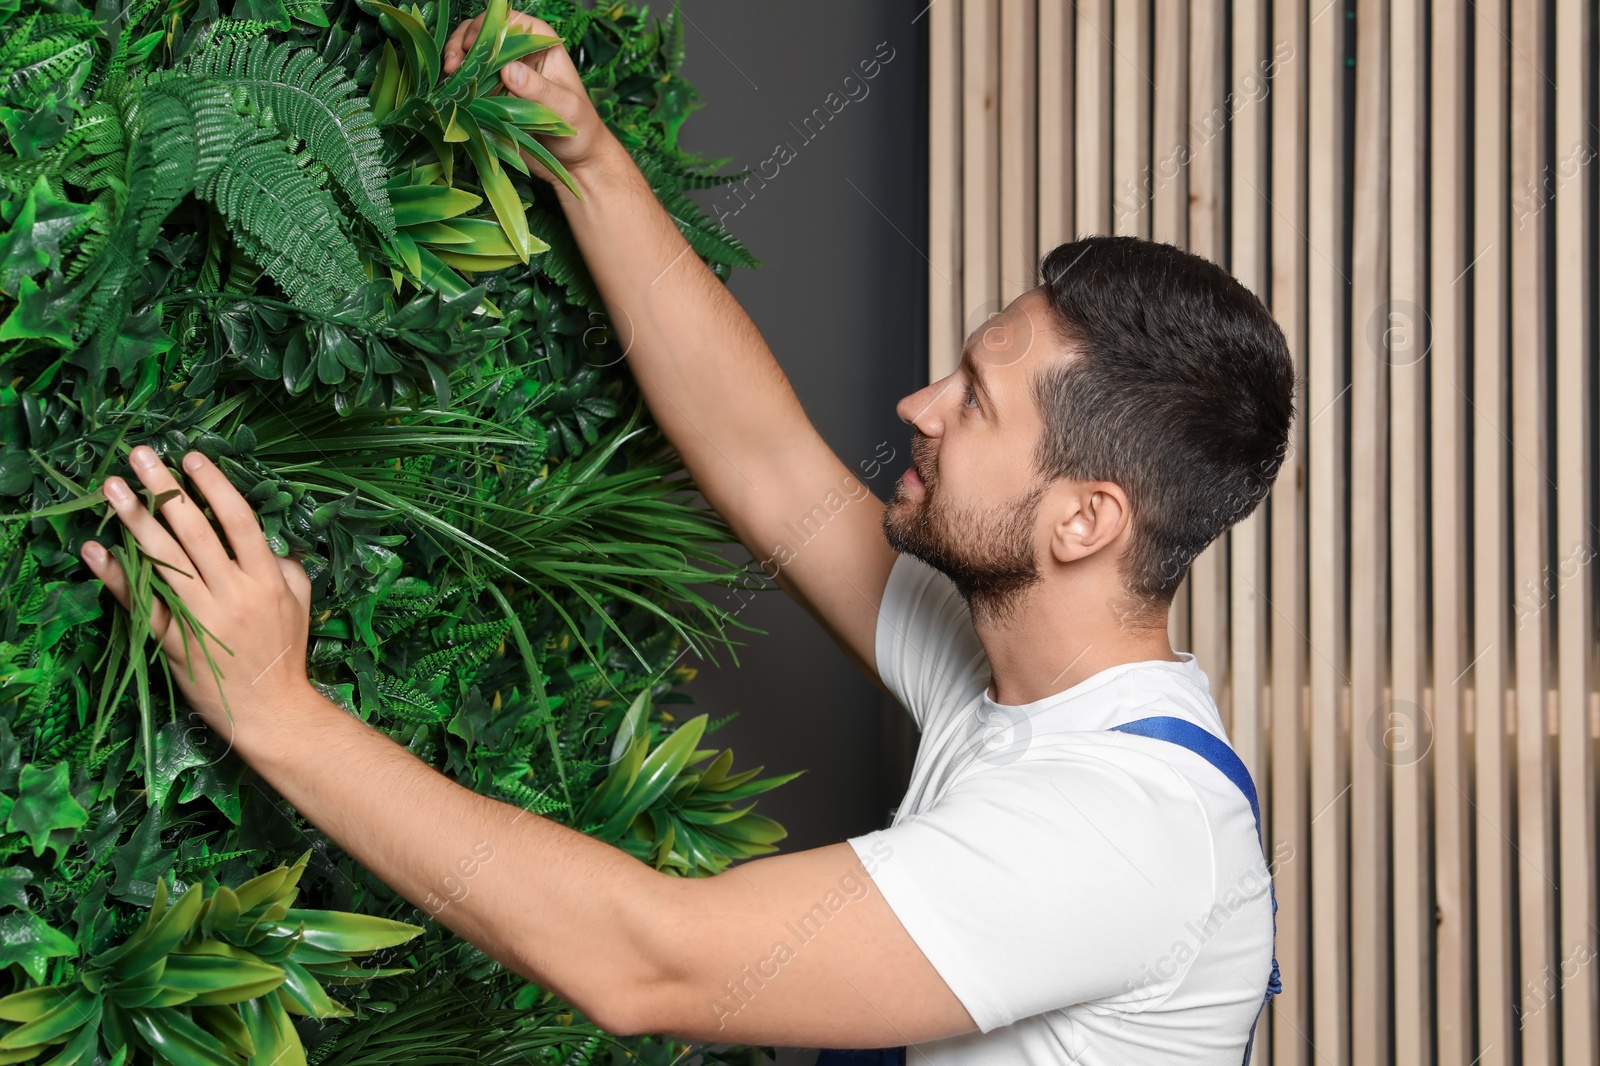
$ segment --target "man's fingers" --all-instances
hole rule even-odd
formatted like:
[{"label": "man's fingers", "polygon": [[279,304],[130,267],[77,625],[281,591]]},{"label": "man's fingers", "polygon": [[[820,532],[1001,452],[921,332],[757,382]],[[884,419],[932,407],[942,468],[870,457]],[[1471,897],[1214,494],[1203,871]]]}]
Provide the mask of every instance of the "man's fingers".
[{"label": "man's fingers", "polygon": [[211,524],[195,501],[149,446],[139,445],[130,452],[130,462],[143,485],[158,496],[169,496],[159,509],[177,542],[180,551],[198,567],[200,578],[211,588],[221,587],[237,570]]},{"label": "man's fingers", "polygon": [[122,478],[113,476],[105,480],[101,489],[118,517],[134,536],[140,550],[159,567],[158,573],[181,596],[187,598],[206,594],[207,588],[196,567],[170,533]]},{"label": "man's fingers", "polygon": [[464,58],[467,51],[476,39],[478,30],[482,23],[482,14],[459,24],[447,40],[443,55],[443,68],[446,73],[453,73]]},{"label": "man's fingers", "polygon": [[577,118],[579,106],[578,97],[572,91],[538,70],[534,69],[521,59],[507,64],[500,72],[500,78],[507,91],[513,95],[540,103],[551,109],[556,115],[570,124]]},{"label": "man's fingers", "polygon": [[306,612],[310,612],[312,584],[301,561],[274,556],[274,560],[282,573],[287,585],[297,601]]},{"label": "man's fingers", "polygon": [[[81,555],[92,571],[105,585],[120,605],[131,613],[133,609],[131,591],[127,577],[121,566],[102,545],[94,541],[87,541],[81,551]],[[157,597],[153,599],[149,622],[152,633],[159,642],[166,633],[171,617],[166,605]]]},{"label": "man's fingers", "polygon": [[186,474],[200,491],[225,533],[239,567],[247,573],[259,577],[272,574],[276,558],[266,540],[253,508],[215,464],[201,453],[192,451],[184,456],[182,464]]}]

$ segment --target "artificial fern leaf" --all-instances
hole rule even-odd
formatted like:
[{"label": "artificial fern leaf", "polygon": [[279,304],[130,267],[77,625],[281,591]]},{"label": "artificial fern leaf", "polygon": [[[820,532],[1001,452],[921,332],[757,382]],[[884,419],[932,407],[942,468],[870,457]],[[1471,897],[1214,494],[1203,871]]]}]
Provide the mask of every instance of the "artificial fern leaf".
[{"label": "artificial fern leaf", "polygon": [[327,64],[311,50],[258,38],[250,40],[225,40],[196,54],[187,65],[191,73],[223,80],[242,86],[260,105],[270,109],[275,122],[285,132],[304,141],[311,156],[326,167],[335,182],[368,222],[388,238],[394,232],[394,217],[385,186],[390,176],[382,160],[384,145],[364,93],[338,68]]},{"label": "artificial fern leaf", "polygon": [[738,238],[718,223],[706,217],[697,204],[677,187],[652,157],[641,153],[635,160],[663,205],[695,252],[705,259],[730,266],[754,267],[760,265]]},{"label": "artificial fern leaf", "polygon": [[553,282],[560,286],[574,303],[595,308],[603,307],[598,291],[584,262],[577,244],[570,231],[555,214],[534,205],[528,212],[529,229],[547,239],[548,249],[530,258],[531,265],[535,266]]},{"label": "artificial fern leaf", "polygon": [[241,134],[224,162],[197,191],[201,198],[213,203],[228,220],[230,231],[242,250],[301,305],[316,310],[330,310],[366,280],[354,247],[339,223],[339,210],[330,193],[316,185],[300,168],[277,132],[240,123]]},{"label": "artificial fern leaf", "polygon": [[[125,83],[118,94],[122,122],[118,126],[131,150],[123,152],[122,204],[117,223],[99,255],[81,273],[77,286],[92,290],[78,320],[81,334],[95,338],[74,358],[82,365],[102,365],[110,359],[110,346],[131,303],[133,286],[128,283],[143,267],[163,223],[174,207],[192,190],[202,166],[217,158],[227,118],[234,115],[226,92],[205,93],[192,85],[188,92],[141,93],[135,84]],[[202,152],[202,126],[207,138]]]},{"label": "artificial fern leaf", "polygon": [[63,83],[74,90],[88,72],[94,53],[94,47],[91,41],[81,40],[39,58],[30,60],[6,73],[6,94],[12,105],[20,109],[29,109],[39,106],[50,90]]},{"label": "artificial fern leaf", "polygon": [[436,723],[447,719],[453,712],[450,708],[408,681],[388,674],[379,674],[376,680],[380,701],[387,714],[404,722],[415,724]]}]

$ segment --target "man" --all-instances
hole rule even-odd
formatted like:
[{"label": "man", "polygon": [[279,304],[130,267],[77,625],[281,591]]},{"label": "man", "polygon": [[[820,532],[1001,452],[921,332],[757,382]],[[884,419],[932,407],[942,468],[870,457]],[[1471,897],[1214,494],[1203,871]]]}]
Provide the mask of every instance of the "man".
[{"label": "man", "polygon": [[[419,906],[482,840],[497,854],[440,920],[510,968],[561,994],[609,1031],[803,1047],[909,1049],[913,1063],[1239,1063],[1269,982],[1274,904],[1247,785],[1221,763],[1230,754],[1204,672],[1166,640],[1167,604],[1195,554],[1264,497],[1282,459],[1292,412],[1293,373],[1283,336],[1259,301],[1213,264],[1162,244],[1102,237],[1060,246],[1041,263],[1041,282],[968,340],[958,370],[899,402],[898,414],[912,426],[913,460],[886,507],[871,496],[837,514],[803,549],[783,556],[775,576],[855,661],[906,705],[923,733],[910,788],[892,826],[828,847],[748,861],[708,880],[670,878],[610,846],[455,785],[314,691],[305,672],[309,583],[298,563],[273,557],[246,502],[206,458],[191,452],[181,464],[232,544],[230,555],[194,502],[179,493],[151,516],[119,478],[107,479],[106,496],[198,620],[227,646],[220,691],[202,663],[184,696],[271,785],[348,852]],[[785,525],[851,476],[817,433],[750,319],[688,246],[588,100],[567,53],[559,46],[504,68],[506,90],[553,107],[577,132],[546,142],[587,193],[584,203],[553,182],[651,410],[704,494],[756,558],[773,558]],[[163,606],[152,621],[179,678],[185,677],[184,639]],[[180,486],[146,447],[130,456],[140,481],[157,492]],[[96,544],[83,557],[126,608],[127,578]],[[1121,728],[1151,718],[1185,727],[1218,751]],[[479,25],[472,19],[449,38],[445,71],[455,70]]]}]

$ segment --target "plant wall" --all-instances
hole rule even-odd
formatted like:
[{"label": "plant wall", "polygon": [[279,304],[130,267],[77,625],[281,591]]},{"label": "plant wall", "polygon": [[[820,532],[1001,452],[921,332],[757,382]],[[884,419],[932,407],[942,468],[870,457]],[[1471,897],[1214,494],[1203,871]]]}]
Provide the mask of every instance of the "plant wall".
[{"label": "plant wall", "polygon": [[[729,529],[691,502],[679,462],[649,421],[549,185],[529,175],[524,154],[549,159],[538,138],[571,132],[545,108],[496,93],[500,66],[556,43],[507,25],[505,0],[489,4],[486,29],[459,72],[441,75],[441,43],[479,1],[411,6],[335,0],[0,0],[0,871],[0,1062],[221,1064],[692,1061],[668,1038],[617,1040],[449,933],[436,919],[467,885],[447,882],[422,910],[395,896],[303,821],[181,704],[140,615],[121,611],[77,558],[87,537],[105,542],[147,599],[166,586],[107,510],[98,486],[143,442],[173,465],[191,447],[210,455],[257,508],[274,551],[301,559],[313,580],[311,677],[322,692],[460,783],[607,840],[668,873],[700,877],[774,848],[784,830],[752,810],[752,798],[792,776],[762,778],[704,740],[720,723],[682,715],[683,654],[726,648],[734,621],[706,595],[737,577],[716,551]],[[540,0],[528,9],[556,27],[599,107],[698,252],[720,276],[754,261],[683,192],[727,180],[675,143],[695,95],[680,77],[682,23],[629,4]],[[757,1050],[699,1048],[698,1062],[751,1062]]]}]

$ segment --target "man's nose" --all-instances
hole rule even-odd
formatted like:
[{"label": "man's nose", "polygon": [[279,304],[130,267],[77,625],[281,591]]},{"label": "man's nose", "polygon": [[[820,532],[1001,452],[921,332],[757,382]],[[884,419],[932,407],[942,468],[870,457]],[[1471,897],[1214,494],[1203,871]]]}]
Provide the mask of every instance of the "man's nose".
[{"label": "man's nose", "polygon": [[914,426],[929,437],[937,435],[936,430],[942,427],[941,408],[939,401],[950,386],[950,377],[946,376],[903,398],[897,405],[896,412],[902,421]]}]

